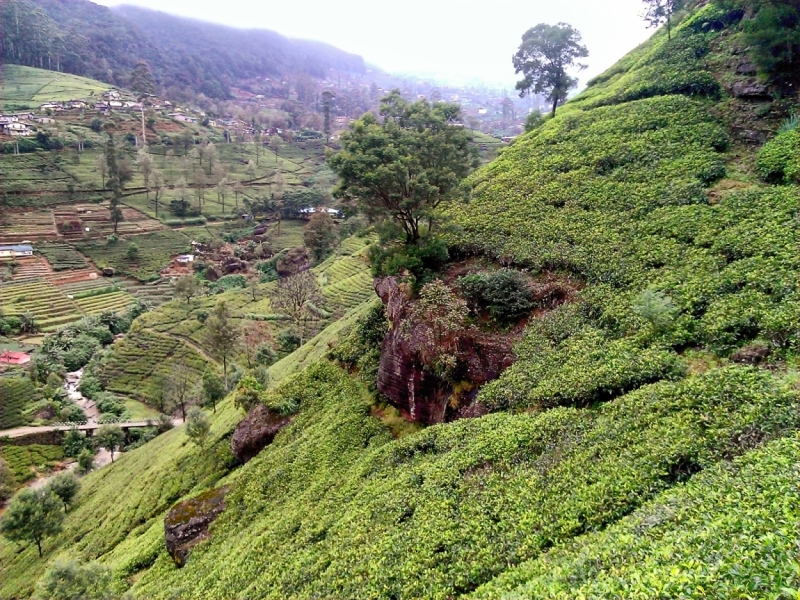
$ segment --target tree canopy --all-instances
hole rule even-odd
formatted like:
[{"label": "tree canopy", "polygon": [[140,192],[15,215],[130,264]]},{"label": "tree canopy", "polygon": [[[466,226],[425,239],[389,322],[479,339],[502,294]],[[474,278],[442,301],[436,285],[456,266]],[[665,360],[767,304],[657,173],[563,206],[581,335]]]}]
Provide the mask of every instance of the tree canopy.
[{"label": "tree canopy", "polygon": [[368,215],[375,216],[388,216],[403,228],[407,244],[412,244],[421,238],[425,225],[429,231],[435,222],[436,209],[445,201],[465,198],[462,181],[478,163],[476,151],[470,146],[471,133],[459,124],[462,112],[456,103],[430,103],[423,99],[410,103],[404,100],[397,89],[381,100],[382,123],[370,112],[353,123],[350,130],[342,135],[340,152],[329,155],[328,165],[340,177],[334,195],[340,198],[357,201]]},{"label": "tree canopy", "polygon": [[64,516],[61,507],[61,501],[48,487],[38,490],[26,489],[17,494],[12,500],[0,523],[0,534],[12,541],[26,541],[35,543],[40,557],[42,556],[42,541],[46,537],[58,534],[61,530]]},{"label": "tree canopy", "polygon": [[517,52],[512,58],[516,74],[522,73],[524,77],[515,85],[522,98],[527,94],[544,94],[552,105],[552,116],[556,114],[558,103],[566,100],[569,90],[577,86],[577,79],[571,76],[568,71],[572,66],[583,70],[586,66],[575,61],[588,56],[588,50],[582,43],[581,35],[575,28],[563,22],[553,26],[542,23],[530,29],[523,34],[521,43]]}]

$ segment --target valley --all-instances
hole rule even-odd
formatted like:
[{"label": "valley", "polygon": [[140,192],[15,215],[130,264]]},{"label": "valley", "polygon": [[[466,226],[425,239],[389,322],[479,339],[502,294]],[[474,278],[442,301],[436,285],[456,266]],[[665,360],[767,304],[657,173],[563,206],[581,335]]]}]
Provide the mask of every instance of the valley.
[{"label": "valley", "polygon": [[[150,32],[139,39],[144,68],[115,55],[114,84],[26,65],[1,66],[2,114],[20,115],[29,135],[0,136],[0,534],[0,599],[59,598],[166,600],[360,598],[386,599],[789,598],[798,597],[800,426],[800,128],[795,65],[778,59],[800,16],[791,2],[712,0],[657,4],[655,34],[573,96],[567,71],[547,94],[536,87],[532,66],[540,36],[571,36],[571,61],[585,57],[578,32],[564,23],[529,29],[514,60],[524,77],[516,89],[550,114],[504,115],[472,123],[470,102],[452,104],[432,89],[388,89],[345,112],[345,98],[367,100],[373,72],[358,57],[325,47],[305,73],[293,70],[298,41],[268,38],[287,53],[269,63],[262,55],[267,31],[242,40],[240,73],[194,54],[183,21],[133,7],[73,14]],[[203,91],[183,76],[164,84],[174,65],[165,56],[191,56],[190,65],[211,74]],[[72,27],[57,3],[39,0],[57,29]],[[206,45],[234,30],[200,23]],[[100,77],[89,60],[71,69]],[[36,504],[38,516],[21,519],[26,502]]]}]

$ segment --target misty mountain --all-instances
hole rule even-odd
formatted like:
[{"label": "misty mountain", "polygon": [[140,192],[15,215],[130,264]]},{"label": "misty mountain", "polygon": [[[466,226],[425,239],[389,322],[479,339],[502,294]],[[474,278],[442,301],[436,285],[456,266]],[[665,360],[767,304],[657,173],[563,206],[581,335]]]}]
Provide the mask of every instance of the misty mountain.
[{"label": "misty mountain", "polygon": [[366,69],[362,58],[324,43],[290,39],[269,30],[245,30],[169,15],[156,11],[129,6],[110,9],[85,0],[5,0],[2,4],[2,20],[5,25],[2,52],[3,62],[46,68],[94,78],[119,86],[126,85],[133,66],[140,60],[147,61],[161,89],[175,86],[217,98],[230,97],[230,87],[240,80],[261,76],[289,76],[304,73],[321,79],[332,69],[350,72],[362,72]]}]

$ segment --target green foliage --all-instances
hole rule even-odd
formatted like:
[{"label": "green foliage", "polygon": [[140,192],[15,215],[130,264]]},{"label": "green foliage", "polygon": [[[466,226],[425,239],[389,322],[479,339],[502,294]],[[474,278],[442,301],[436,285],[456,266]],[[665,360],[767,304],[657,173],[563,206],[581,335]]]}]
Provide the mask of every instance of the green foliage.
[{"label": "green foliage", "polygon": [[264,389],[261,383],[252,375],[246,375],[238,382],[234,400],[234,404],[245,413],[248,413],[262,402],[262,396]]},{"label": "green foliage", "polygon": [[430,236],[413,245],[402,246],[390,243],[374,245],[369,249],[369,258],[372,265],[372,271],[374,276],[378,277],[401,274],[407,272],[412,278],[415,288],[418,289],[435,278],[435,274],[443,268],[449,256],[446,244],[439,238]]},{"label": "green foliage", "polygon": [[47,484],[47,488],[63,503],[65,512],[69,509],[69,505],[72,504],[80,489],[80,483],[73,473],[66,472],[62,472],[51,479]]},{"label": "green foliage", "polygon": [[649,323],[655,332],[660,333],[666,331],[673,323],[677,315],[678,309],[670,299],[661,292],[651,290],[647,290],[638,297],[633,309],[635,314],[641,317]]},{"label": "green foliage", "polygon": [[440,102],[431,104],[423,99],[411,104],[403,100],[398,89],[381,100],[382,124],[369,112],[353,124],[341,137],[342,150],[328,157],[328,165],[339,177],[339,184],[334,193],[337,197],[358,201],[367,214],[386,216],[402,227],[406,244],[414,244],[424,233],[423,228],[430,229],[436,217],[436,209],[444,202],[463,199],[462,179],[479,164],[474,150],[470,145],[470,136],[466,129],[452,126],[460,117],[459,105]]},{"label": "green foliage", "polygon": [[65,433],[62,443],[62,446],[64,450],[64,455],[69,457],[78,458],[84,450],[91,449],[91,439],[76,429],[71,429]]},{"label": "green foliage", "polygon": [[296,330],[290,328],[279,331],[276,338],[280,350],[285,353],[290,353],[299,347],[301,342],[301,338],[299,334]]},{"label": "green foliage", "polygon": [[798,56],[800,56],[800,7],[792,0],[759,0],[750,3],[736,2],[739,6],[748,7],[755,5],[755,17],[744,23],[745,41],[760,71],[764,76],[788,91],[796,91],[796,86],[800,81],[798,65]]},{"label": "green foliage", "polygon": [[20,377],[2,377],[0,381],[0,429],[10,429],[24,425],[30,421],[32,417],[31,411],[34,407],[36,402],[41,398],[40,394],[28,378]]},{"label": "green foliage", "polygon": [[630,339],[608,339],[601,331],[589,326],[583,327],[561,342],[554,341],[545,327],[535,324],[516,349],[519,360],[502,374],[500,378],[484,387],[479,398],[493,409],[546,408],[557,406],[585,406],[612,398],[651,382],[682,375],[683,369],[675,353],[661,349],[641,347]]},{"label": "green foliage", "polygon": [[243,289],[247,287],[247,280],[243,275],[237,274],[222,276],[218,281],[213,284],[215,288],[221,291],[237,289]]},{"label": "green foliage", "polygon": [[42,555],[42,543],[45,538],[53,536],[60,532],[63,519],[60,500],[51,490],[46,487],[38,490],[25,489],[18,493],[12,500],[7,510],[0,521],[0,534],[12,541],[19,542],[30,542],[36,544],[40,559]]},{"label": "green foliage", "polygon": [[17,487],[17,482],[13,472],[7,462],[2,458],[0,458],[0,502],[4,502],[10,498]]},{"label": "green foliage", "polygon": [[97,446],[105,448],[110,453],[113,463],[114,454],[123,444],[125,437],[121,427],[114,425],[102,425],[95,433],[94,438]]},{"label": "green foliage", "polygon": [[188,410],[186,421],[186,434],[195,444],[202,448],[206,444],[210,431],[210,424],[204,412],[199,407],[193,406]]},{"label": "green foliage", "polygon": [[21,484],[34,477],[34,470],[45,471],[55,466],[56,463],[64,458],[63,449],[59,446],[53,446],[34,444],[26,446],[14,446],[8,445],[0,446],[0,458],[4,459],[14,474],[16,482]]},{"label": "green foliage", "polygon": [[788,128],[773,139],[766,143],[758,153],[756,168],[760,178],[766,182],[779,184],[800,183],[800,128]]},{"label": "green foliage", "polygon": [[80,565],[74,560],[66,562],[57,560],[46,572],[37,585],[35,600],[114,600],[120,596],[115,589],[112,570],[108,567],[97,563],[91,563],[84,565]]},{"label": "green foliage", "polygon": [[226,393],[224,381],[219,377],[215,371],[206,371],[202,377],[202,387],[204,404],[211,405],[216,413],[216,405],[225,397]]},{"label": "green foliage", "polygon": [[161,269],[168,265],[172,256],[185,253],[190,247],[188,237],[177,231],[167,230],[143,234],[136,237],[136,241],[138,248],[138,257],[134,263],[127,255],[129,246],[122,244],[113,244],[109,241],[95,240],[76,243],[78,250],[90,258],[96,265],[113,267],[118,275],[128,275],[144,282],[159,278]]},{"label": "green foliage", "polygon": [[344,367],[357,370],[360,378],[371,390],[375,391],[382,343],[389,329],[384,306],[382,302],[374,301],[366,313],[359,317],[356,321],[337,341],[328,355]]},{"label": "green foliage", "polygon": [[541,112],[537,111],[531,111],[526,118],[524,127],[526,134],[538,128],[542,124],[544,120]]},{"label": "green foliage", "polygon": [[528,282],[522,274],[517,271],[506,269],[493,272],[468,275],[459,279],[458,284],[464,296],[468,301],[474,311],[487,311],[498,323],[505,324],[513,322],[527,315],[534,307]]},{"label": "green foliage", "polygon": [[[445,598],[463,595],[507,569],[509,564],[528,560],[582,532],[599,530],[639,507],[665,489],[724,457],[739,454],[754,441],[742,433],[759,429],[769,438],[796,424],[795,396],[768,373],[736,367],[683,382],[654,384],[603,406],[598,413],[573,409],[558,409],[539,414],[496,414],[430,428],[394,441],[369,413],[354,383],[341,371],[320,364],[274,389],[301,407],[293,421],[268,448],[243,467],[225,501],[240,508],[221,514],[206,545],[179,571],[163,558],[137,582],[137,593],[160,600],[176,593],[187,599],[241,593],[266,598],[300,597],[407,597]],[[270,560],[242,560],[232,569],[231,563],[219,560],[220,553],[254,556],[270,548]]]}]

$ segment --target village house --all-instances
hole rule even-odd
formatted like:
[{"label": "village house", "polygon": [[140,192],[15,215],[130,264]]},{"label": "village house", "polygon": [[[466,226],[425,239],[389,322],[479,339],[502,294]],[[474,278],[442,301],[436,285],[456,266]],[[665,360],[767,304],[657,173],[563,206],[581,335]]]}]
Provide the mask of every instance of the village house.
[{"label": "village house", "polygon": [[10,123],[0,124],[0,131],[8,136],[17,137],[27,137],[33,135],[33,133],[26,123],[12,122]]},{"label": "village house", "polygon": [[113,100],[108,103],[110,108],[121,108],[123,107],[123,103],[119,101],[115,101]]},{"label": "village house", "polygon": [[31,245],[23,244],[18,245],[4,245],[0,246],[0,258],[12,258],[28,256],[33,256],[33,248]]},{"label": "village house", "polygon": [[120,92],[112,89],[105,92],[104,92],[103,96],[108,99],[119,99],[121,96]]},{"label": "village house", "polygon": [[55,119],[51,117],[43,116],[39,116],[41,117],[35,117],[34,120],[35,122],[43,124],[55,123]]},{"label": "village house", "polygon": [[49,110],[54,110],[59,111],[64,109],[60,103],[52,102],[47,102],[40,105],[40,110],[44,111]]},{"label": "village house", "polygon": [[0,352],[0,363],[11,364],[16,365],[20,365],[28,363],[31,359],[30,355],[22,352],[18,352],[6,350]]}]

